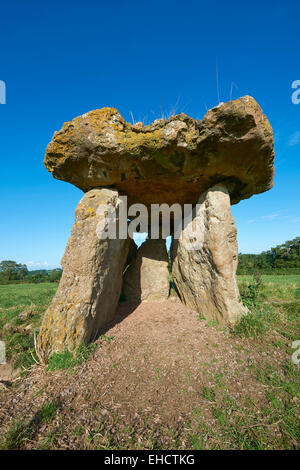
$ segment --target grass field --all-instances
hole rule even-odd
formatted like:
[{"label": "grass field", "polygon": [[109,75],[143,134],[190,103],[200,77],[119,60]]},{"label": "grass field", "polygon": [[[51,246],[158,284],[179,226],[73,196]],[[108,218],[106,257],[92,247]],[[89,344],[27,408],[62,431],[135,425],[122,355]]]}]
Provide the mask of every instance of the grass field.
[{"label": "grass field", "polygon": [[[238,276],[238,282],[241,295],[251,310],[241,321],[234,330],[223,330],[212,322],[206,322],[207,338],[213,338],[211,362],[196,363],[189,364],[186,356],[186,370],[182,370],[178,384],[188,381],[188,388],[178,389],[178,403],[192,389],[198,386],[201,375],[204,384],[208,376],[212,377],[210,382],[204,385],[195,399],[191,399],[190,417],[177,428],[170,424],[168,430],[158,431],[157,424],[144,424],[140,427],[131,423],[119,424],[117,412],[113,416],[112,423],[98,422],[98,416],[87,421],[80,408],[64,408],[60,401],[53,400],[53,391],[47,395],[47,386],[42,390],[38,378],[36,387],[29,391],[29,406],[36,407],[36,420],[28,422],[20,406],[18,419],[13,418],[14,411],[8,411],[9,415],[0,415],[4,434],[0,438],[0,449],[29,448],[59,449],[62,442],[66,448],[113,449],[139,448],[210,449],[300,449],[300,383],[299,376],[300,366],[291,362],[292,342],[300,339],[300,276],[294,275],[278,276],[264,275],[262,279],[262,285],[258,286],[252,276]],[[24,377],[6,392],[0,389],[0,404],[2,392],[10,394],[10,410],[14,409],[15,396],[21,395],[22,380],[30,380],[30,374],[36,370],[34,346],[34,334],[38,331],[43,313],[49,304],[57,288],[57,283],[0,286],[0,338],[6,342],[9,360],[23,372]],[[74,384],[82,380],[80,365],[85,360],[84,378],[90,366],[90,381],[95,380],[89,362],[90,354],[97,353],[99,345],[94,348],[82,351],[75,361],[69,354],[55,358],[50,368],[42,370],[44,379],[51,382],[53,373],[53,382],[65,386],[64,374],[68,374],[68,381],[75,375]],[[260,390],[260,395],[250,397],[250,391],[246,389],[238,399],[232,386],[242,380],[244,375],[250,378],[251,386]],[[92,410],[97,408],[92,399],[93,385],[90,394],[85,396],[88,385],[85,378],[84,387],[81,391],[84,411],[88,403]],[[165,385],[162,372],[165,365],[155,367],[154,379],[162,389]],[[225,361],[229,349],[228,364],[216,373],[218,360],[213,357],[221,351]],[[102,345],[106,345],[111,356],[115,348],[113,336],[102,337]],[[117,381],[118,362],[113,362],[109,374]],[[146,435],[146,426],[150,427],[148,437],[141,441],[140,435]],[[41,393],[46,394],[43,403],[36,401]],[[69,421],[74,425],[71,429],[61,424]],[[3,403],[8,402],[5,394]],[[211,414],[210,421],[205,414]],[[231,359],[233,352],[235,359]]]},{"label": "grass field", "polygon": [[8,359],[12,361],[16,367],[29,368],[34,362],[32,355],[34,355],[34,334],[37,332],[41,322],[42,315],[50,303],[56,291],[58,284],[54,283],[43,283],[39,284],[20,284],[0,285],[0,338],[6,342],[7,354]]},{"label": "grass field", "polygon": [[[287,300],[300,299],[300,275],[262,275],[263,287],[261,294],[265,299],[272,300]],[[239,285],[251,282],[252,276],[241,275],[237,277]]]}]

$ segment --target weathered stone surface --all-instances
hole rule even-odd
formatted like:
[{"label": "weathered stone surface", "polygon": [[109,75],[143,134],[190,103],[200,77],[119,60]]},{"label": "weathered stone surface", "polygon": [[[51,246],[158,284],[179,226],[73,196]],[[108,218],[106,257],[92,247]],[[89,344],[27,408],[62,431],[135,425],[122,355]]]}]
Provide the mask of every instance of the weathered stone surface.
[{"label": "weathered stone surface", "polygon": [[56,294],[44,317],[38,338],[38,349],[41,356],[46,359],[52,352],[58,352],[66,349],[73,350],[82,344],[86,344],[94,338],[101,327],[111,320],[114,316],[121,290],[123,269],[132,241],[131,239],[120,240],[116,239],[101,240],[96,232],[99,222],[103,222],[103,215],[99,212],[99,207],[106,208],[108,204],[115,204],[118,196],[118,191],[107,189],[94,189],[85,194],[76,208],[75,221],[62,261],[63,274]]},{"label": "weathered stone surface", "polygon": [[196,216],[200,231],[199,244],[197,249],[188,250],[186,245],[190,243],[190,237],[186,234],[190,228],[190,223],[185,227],[182,234],[182,239],[173,239],[172,254],[172,271],[173,279],[183,302],[189,307],[202,314],[205,318],[214,320],[221,324],[235,323],[246,310],[239,302],[239,293],[235,275],[238,261],[237,231],[230,208],[230,199],[226,186],[218,185],[201,195],[198,201],[199,206]]},{"label": "weathered stone surface", "polygon": [[274,157],[272,128],[257,102],[251,96],[246,96],[220,105],[208,111],[202,120],[193,119],[182,113],[167,120],[160,119],[147,126],[128,124],[115,108],[107,108],[91,111],[64,124],[61,130],[55,134],[47,149],[44,162],[47,169],[57,178],[71,183],[85,191],[98,187],[112,186],[128,196],[128,203],[145,203],[148,207],[152,203],[195,203],[201,193],[218,183],[226,184],[233,204],[254,194],[264,192],[272,187],[274,169],[273,165]]},{"label": "weathered stone surface", "polygon": [[132,261],[124,276],[123,290],[126,300],[133,302],[149,301],[162,301],[167,299],[169,295],[169,282],[168,257],[164,239],[153,240],[148,239],[138,249],[135,257]]}]

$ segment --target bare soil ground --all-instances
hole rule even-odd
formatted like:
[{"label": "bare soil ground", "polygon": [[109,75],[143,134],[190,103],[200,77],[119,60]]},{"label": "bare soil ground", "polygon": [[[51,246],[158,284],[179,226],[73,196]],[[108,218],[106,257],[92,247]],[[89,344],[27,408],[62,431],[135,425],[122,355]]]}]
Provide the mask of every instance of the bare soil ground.
[{"label": "bare soil ground", "polygon": [[[92,449],[217,448],[298,448],[299,444],[293,434],[287,437],[280,425],[282,419],[276,415],[276,407],[270,411],[270,390],[274,389],[258,378],[258,371],[272,363],[272,367],[279,378],[283,374],[281,363],[291,360],[287,350],[274,346],[279,337],[275,330],[260,339],[234,337],[228,329],[222,329],[200,318],[197,313],[188,309],[174,296],[167,301],[160,303],[145,303],[135,306],[124,302],[120,303],[115,323],[108,326],[96,343],[97,348],[87,361],[69,370],[48,371],[45,367],[37,364],[31,367],[26,376],[17,380],[13,376],[2,383],[0,391],[0,432],[8,440],[17,436],[15,447],[30,449],[46,448],[57,449]],[[299,399],[291,396],[293,412],[299,415]],[[49,418],[41,419],[41,410],[50,408]]]}]

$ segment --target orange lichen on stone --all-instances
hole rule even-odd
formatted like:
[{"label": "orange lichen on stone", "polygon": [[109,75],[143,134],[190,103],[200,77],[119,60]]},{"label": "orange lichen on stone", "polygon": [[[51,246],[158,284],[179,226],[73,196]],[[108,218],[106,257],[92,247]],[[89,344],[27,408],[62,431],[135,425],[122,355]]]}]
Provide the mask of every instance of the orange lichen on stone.
[{"label": "orange lichen on stone", "polygon": [[64,124],[61,132],[56,132],[46,151],[44,164],[54,177],[71,183],[85,191],[98,187],[114,187],[127,195],[129,204],[136,202],[143,203],[148,206],[152,203],[195,203],[199,194],[215,184],[222,182],[228,187],[232,204],[271,188],[274,171],[274,152],[272,128],[256,101],[249,95],[233,101],[220,104],[206,113],[202,120],[193,119],[184,114],[180,114],[167,119],[160,119],[149,125],[132,125],[126,122],[115,108],[104,108],[91,111]]}]

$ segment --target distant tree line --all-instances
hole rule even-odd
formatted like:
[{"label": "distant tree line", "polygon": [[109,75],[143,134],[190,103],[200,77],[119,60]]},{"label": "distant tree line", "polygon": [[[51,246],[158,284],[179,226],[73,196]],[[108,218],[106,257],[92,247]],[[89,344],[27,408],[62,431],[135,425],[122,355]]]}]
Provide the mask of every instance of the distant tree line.
[{"label": "distant tree line", "polygon": [[0,284],[25,283],[55,282],[58,282],[60,279],[63,271],[59,268],[51,270],[37,270],[29,271],[25,264],[21,264],[11,260],[4,260],[0,262]]},{"label": "distant tree line", "polygon": [[[251,274],[257,271],[263,274],[300,274],[300,236],[294,239],[286,242],[260,254],[239,254],[237,274]],[[0,284],[21,283],[59,282],[63,270],[59,268],[51,270],[37,270],[29,271],[25,264],[21,264],[11,260],[4,260],[0,262]]]},{"label": "distant tree line", "polygon": [[295,239],[286,242],[260,254],[239,254],[239,260],[237,274],[246,274],[258,271],[264,274],[300,274],[300,237],[296,237]]}]

